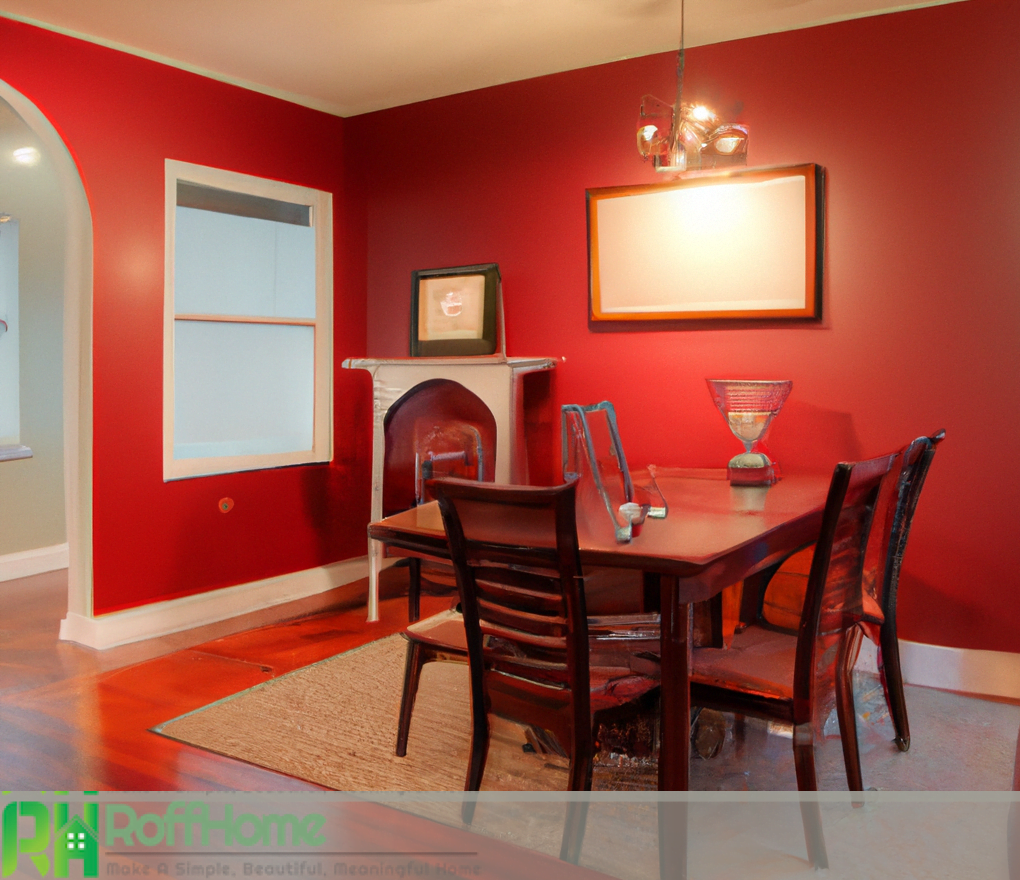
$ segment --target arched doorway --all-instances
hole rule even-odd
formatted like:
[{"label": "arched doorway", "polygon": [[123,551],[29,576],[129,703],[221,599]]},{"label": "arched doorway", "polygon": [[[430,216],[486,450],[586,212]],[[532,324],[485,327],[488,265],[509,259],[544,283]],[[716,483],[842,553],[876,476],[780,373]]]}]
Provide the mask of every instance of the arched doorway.
[{"label": "arched doorway", "polygon": [[[7,83],[0,79],[0,96],[24,122],[35,136],[44,159],[52,165],[63,200],[64,222],[63,273],[63,471],[64,507],[68,548],[68,615],[92,617],[92,402],[91,335],[92,291],[92,221],[87,198],[76,166],[66,146],[51,123],[31,101]],[[67,620],[61,626],[62,636]]]}]

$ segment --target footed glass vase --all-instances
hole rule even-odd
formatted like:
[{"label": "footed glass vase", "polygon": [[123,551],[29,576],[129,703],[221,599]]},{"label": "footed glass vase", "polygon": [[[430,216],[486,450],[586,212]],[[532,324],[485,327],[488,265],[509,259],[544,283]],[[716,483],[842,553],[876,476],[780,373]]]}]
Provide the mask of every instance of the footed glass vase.
[{"label": "footed glass vase", "polygon": [[744,452],[733,457],[727,465],[727,476],[732,485],[770,485],[781,477],[779,465],[771,459],[764,446],[764,439],[770,425],[783,406],[792,388],[792,381],[731,380],[707,379],[707,383],[714,402],[733,433],[744,445]]}]

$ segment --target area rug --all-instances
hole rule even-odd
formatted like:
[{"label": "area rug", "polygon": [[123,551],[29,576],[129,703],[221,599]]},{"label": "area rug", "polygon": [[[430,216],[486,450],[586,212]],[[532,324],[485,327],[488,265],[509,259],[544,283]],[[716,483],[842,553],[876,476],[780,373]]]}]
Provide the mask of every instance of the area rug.
[{"label": "area rug", "polygon": [[[470,706],[467,664],[434,662],[424,668],[412,720],[406,758],[394,756],[406,641],[394,635],[292,672],[162,724],[155,732],[202,748],[341,791],[462,791],[469,750]],[[1010,786],[1020,707],[908,685],[907,696],[913,734],[911,751],[900,754],[892,743],[894,733],[877,677],[854,674],[859,736],[866,787],[879,790],[948,791],[1007,790]],[[749,719],[739,741],[730,724],[723,749],[713,760],[691,760],[691,789],[768,791],[796,789],[790,731]],[[566,785],[566,760],[553,754],[526,751],[527,731],[497,718],[482,788],[493,791],[562,791]],[[595,763],[594,790],[647,790],[655,788],[655,757],[622,757],[610,737]],[[834,713],[816,750],[820,790],[847,790],[841,749]]]},{"label": "area rug", "polygon": [[[399,808],[449,825],[461,826],[459,803],[436,793],[461,791],[468,756],[469,702],[467,667],[457,663],[430,663],[423,672],[405,759],[393,755],[406,644],[395,635],[293,672],[158,726],[158,734],[345,792],[416,792],[398,803]],[[831,880],[872,877],[1005,877],[1005,792],[1010,783],[1020,708],[922,688],[907,688],[914,742],[909,753],[898,753],[891,742],[892,728],[874,677],[862,676],[856,685],[865,784],[875,790],[864,809],[853,809],[846,797],[834,793],[822,806]],[[691,759],[691,788],[705,793],[690,807],[689,875],[713,880],[745,875],[763,879],[818,877],[805,859],[789,733],[750,721],[739,742],[729,728],[721,754],[712,760]],[[482,790],[535,792],[534,799],[480,803],[472,830],[555,856],[558,852],[565,805],[540,798],[566,787],[566,763],[561,757],[524,750],[525,730],[497,720]],[[655,804],[640,790],[654,788],[655,766],[653,759],[626,759],[604,749],[596,765],[594,788],[621,792],[591,806],[581,865],[628,880],[658,876],[658,834]],[[831,736],[817,748],[820,787],[831,792],[846,788],[838,736]]]},{"label": "area rug", "polygon": [[[394,749],[402,685],[406,642],[401,636],[391,636],[272,680],[160,725],[155,732],[203,748],[342,791],[462,791],[469,752],[470,718],[469,678],[466,664],[442,662],[427,663],[423,671],[411,725],[406,757],[396,757]],[[553,754],[527,750],[528,732],[516,725],[496,718],[482,790],[563,791],[567,779],[565,759]],[[655,788],[655,762],[636,760],[623,763],[608,755],[596,765],[595,788]]]}]

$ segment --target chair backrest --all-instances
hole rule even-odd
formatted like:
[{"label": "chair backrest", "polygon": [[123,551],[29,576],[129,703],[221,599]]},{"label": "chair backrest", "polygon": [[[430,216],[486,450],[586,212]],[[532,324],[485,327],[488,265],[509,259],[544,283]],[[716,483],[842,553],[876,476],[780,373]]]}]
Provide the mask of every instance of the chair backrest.
[{"label": "chair backrest", "polygon": [[919,437],[904,450],[897,490],[896,502],[890,525],[888,546],[881,588],[881,595],[877,597],[886,619],[895,620],[898,584],[901,566],[916,506],[938,444],[945,438],[945,431],[941,430],[928,437]]},{"label": "chair backrest", "polygon": [[889,477],[900,454],[894,453],[861,462],[838,464],[834,470],[824,510],[822,525],[812,561],[798,634],[794,680],[794,702],[799,724],[809,720],[815,695],[814,690],[819,683],[830,680],[843,634],[863,619],[862,578],[876,509],[882,506],[882,493],[894,491],[896,484]]},{"label": "chair backrest", "polygon": [[587,622],[575,520],[576,483],[555,487],[509,486],[458,480],[437,480],[428,485],[440,506],[460,590],[472,680],[472,698],[484,701],[476,705],[488,705],[492,677],[501,678],[504,686],[572,692],[573,717],[590,730],[590,705]]}]

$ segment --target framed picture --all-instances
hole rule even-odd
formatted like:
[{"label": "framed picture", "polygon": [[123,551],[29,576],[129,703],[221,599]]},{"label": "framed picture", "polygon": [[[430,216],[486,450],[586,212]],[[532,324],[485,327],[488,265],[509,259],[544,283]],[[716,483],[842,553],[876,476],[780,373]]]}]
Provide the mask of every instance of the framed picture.
[{"label": "framed picture", "polygon": [[592,321],[720,320],[731,319],[820,319],[822,299],[824,176],[820,166],[809,164],[790,167],[746,170],[699,176],[671,183],[595,189],[587,191],[590,315]]},{"label": "framed picture", "polygon": [[412,273],[412,299],[410,345],[410,356],[415,357],[469,356],[494,354],[497,349],[497,316],[500,276],[497,263],[416,271]]}]

